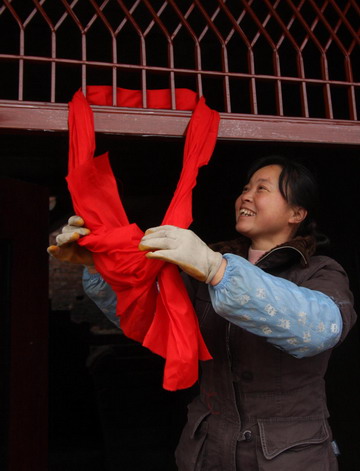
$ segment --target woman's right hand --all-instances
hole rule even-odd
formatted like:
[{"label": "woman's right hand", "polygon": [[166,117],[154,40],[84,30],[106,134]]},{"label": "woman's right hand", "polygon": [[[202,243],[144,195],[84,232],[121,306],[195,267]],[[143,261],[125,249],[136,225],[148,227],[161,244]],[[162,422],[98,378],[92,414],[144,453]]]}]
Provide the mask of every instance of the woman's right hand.
[{"label": "woman's right hand", "polygon": [[81,264],[90,267],[94,267],[94,262],[92,254],[88,249],[77,244],[76,241],[81,237],[90,234],[90,230],[84,226],[84,221],[80,216],[74,215],[69,218],[67,225],[63,227],[62,232],[56,238],[56,245],[49,246],[47,250],[50,255],[61,261],[77,264]]}]

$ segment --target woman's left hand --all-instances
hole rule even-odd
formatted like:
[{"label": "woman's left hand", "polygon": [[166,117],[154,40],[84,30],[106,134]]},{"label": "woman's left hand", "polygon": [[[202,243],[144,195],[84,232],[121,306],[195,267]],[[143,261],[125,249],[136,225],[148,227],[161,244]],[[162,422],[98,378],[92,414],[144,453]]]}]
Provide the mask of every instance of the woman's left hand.
[{"label": "woman's left hand", "polygon": [[218,271],[222,263],[223,258],[221,253],[212,251],[193,231],[169,225],[165,225],[148,229],[139,244],[139,249],[145,251],[149,251],[145,257],[163,260],[177,265],[184,271],[198,280],[210,283]]}]

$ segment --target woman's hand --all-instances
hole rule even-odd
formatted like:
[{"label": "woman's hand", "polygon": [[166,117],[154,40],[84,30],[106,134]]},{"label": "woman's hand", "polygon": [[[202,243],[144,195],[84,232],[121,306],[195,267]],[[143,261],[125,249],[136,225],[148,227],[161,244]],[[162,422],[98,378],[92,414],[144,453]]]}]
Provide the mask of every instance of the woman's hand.
[{"label": "woman's hand", "polygon": [[75,215],[70,217],[67,225],[63,227],[62,231],[63,232],[56,237],[56,245],[49,246],[47,250],[50,255],[61,261],[77,264],[83,264],[93,269],[94,263],[92,253],[87,249],[77,244],[76,241],[81,237],[90,234],[90,230],[84,226],[84,220],[79,216]]},{"label": "woman's hand", "polygon": [[189,230],[176,227],[176,226],[165,225],[152,228],[147,230],[139,245],[139,250],[149,250],[145,257],[163,260],[177,265],[184,271],[193,277],[199,280],[210,284],[222,265],[223,258],[221,254],[210,249],[196,234]]}]

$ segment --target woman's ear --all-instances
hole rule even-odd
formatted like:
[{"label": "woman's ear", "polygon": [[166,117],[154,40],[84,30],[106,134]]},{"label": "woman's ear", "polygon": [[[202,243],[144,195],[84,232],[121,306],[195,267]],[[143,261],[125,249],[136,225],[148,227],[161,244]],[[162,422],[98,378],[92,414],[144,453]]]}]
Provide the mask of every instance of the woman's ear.
[{"label": "woman's ear", "polygon": [[307,214],[307,210],[302,207],[298,206],[296,206],[292,208],[292,215],[289,221],[290,223],[299,224],[306,218]]}]

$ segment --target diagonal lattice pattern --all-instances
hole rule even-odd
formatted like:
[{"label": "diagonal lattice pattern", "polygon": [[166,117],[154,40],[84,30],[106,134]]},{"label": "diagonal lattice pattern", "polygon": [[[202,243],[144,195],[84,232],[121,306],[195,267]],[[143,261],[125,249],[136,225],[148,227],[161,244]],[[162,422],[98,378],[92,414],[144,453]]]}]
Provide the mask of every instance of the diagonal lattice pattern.
[{"label": "diagonal lattice pattern", "polygon": [[[143,107],[147,108],[146,89],[187,87],[206,95],[209,105],[224,113],[349,120],[358,120],[360,105],[360,7],[357,0],[75,0],[4,0],[0,10],[0,71],[2,83],[0,99],[32,102],[66,103],[77,88],[92,84],[103,84],[143,90]],[[176,108],[174,92],[172,107]]]}]

